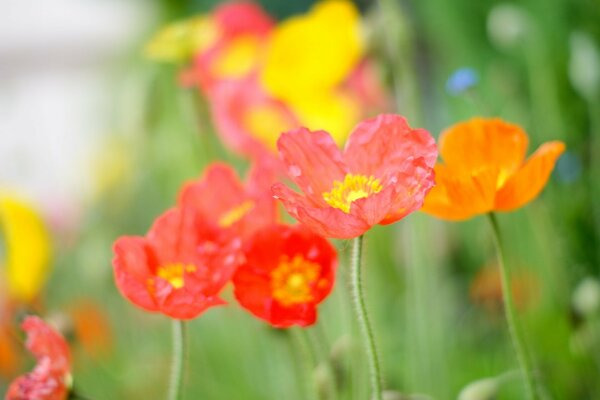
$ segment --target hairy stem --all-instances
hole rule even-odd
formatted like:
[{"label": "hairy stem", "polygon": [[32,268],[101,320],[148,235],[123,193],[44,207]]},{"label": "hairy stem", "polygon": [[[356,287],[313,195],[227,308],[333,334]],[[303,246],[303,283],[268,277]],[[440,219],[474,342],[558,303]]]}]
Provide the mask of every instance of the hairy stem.
[{"label": "hairy stem", "polygon": [[361,331],[363,342],[363,346],[368,358],[371,386],[371,400],[382,400],[382,382],[378,356],[375,344],[373,330],[370,323],[365,302],[365,298],[363,290],[361,274],[362,254],[363,236],[359,236],[353,240],[350,275],[355,314]]}]

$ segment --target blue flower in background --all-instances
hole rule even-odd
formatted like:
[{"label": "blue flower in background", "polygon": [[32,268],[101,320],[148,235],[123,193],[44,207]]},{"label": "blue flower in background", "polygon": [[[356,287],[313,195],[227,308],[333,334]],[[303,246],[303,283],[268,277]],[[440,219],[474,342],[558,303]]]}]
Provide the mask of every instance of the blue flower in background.
[{"label": "blue flower in background", "polygon": [[446,89],[449,94],[454,95],[459,95],[477,84],[479,80],[479,76],[475,70],[471,68],[465,67],[457,70],[450,76],[446,83]]},{"label": "blue flower in background", "polygon": [[568,151],[560,157],[556,165],[556,169],[557,175],[558,180],[565,183],[571,183],[576,181],[580,178],[582,171],[582,162],[580,157],[576,153]]}]

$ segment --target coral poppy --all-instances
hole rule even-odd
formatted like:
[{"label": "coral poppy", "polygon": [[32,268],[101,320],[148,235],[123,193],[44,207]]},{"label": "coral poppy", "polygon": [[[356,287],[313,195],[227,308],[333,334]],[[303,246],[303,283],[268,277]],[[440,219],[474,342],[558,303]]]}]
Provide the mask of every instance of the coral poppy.
[{"label": "coral poppy", "polygon": [[45,400],[65,400],[69,393],[71,361],[68,345],[62,336],[55,330],[38,317],[30,316],[25,319],[22,325],[23,330],[27,333],[26,348],[37,358],[37,364],[33,371],[16,379],[10,386],[6,395],[6,400],[28,400],[32,399]]},{"label": "coral poppy", "polygon": [[427,196],[423,210],[437,217],[450,220],[464,220],[479,214],[495,211],[511,211],[524,205],[537,197],[546,184],[557,160],[566,147],[562,142],[554,141],[543,144],[528,160],[524,161],[528,143],[528,135],[517,125],[511,124],[499,119],[474,118],[468,121],[456,124],[441,134],[439,147],[444,164],[439,163],[435,166],[436,176],[436,186]]},{"label": "coral poppy", "polygon": [[300,226],[272,225],[257,232],[249,241],[245,253],[245,261],[240,265],[233,278],[236,298],[243,307],[259,318],[267,321],[274,326],[282,328],[294,325],[307,326],[313,324],[317,317],[317,306],[330,292],[333,286],[337,259],[336,251],[328,241]]},{"label": "coral poppy", "polygon": [[278,218],[277,205],[270,192],[270,188],[275,180],[275,169],[266,162],[261,162],[254,165],[248,175],[248,182],[245,184],[240,181],[235,171],[228,165],[221,163],[215,163],[208,167],[200,179],[186,183],[181,190],[179,197],[180,206],[197,214],[200,219],[213,230],[223,232],[227,235],[231,234],[236,235],[244,239],[261,227],[275,223]]},{"label": "coral poppy", "polygon": [[230,238],[215,230],[190,209],[170,209],[157,219],[145,237],[132,236],[119,238],[114,245],[115,256],[113,262],[116,284],[123,296],[136,305],[148,311],[159,312],[176,319],[191,319],[210,307],[225,304],[218,294],[230,279],[241,258],[241,244],[239,239]]},{"label": "coral poppy", "polygon": [[364,121],[354,129],[342,153],[327,132],[321,131],[312,132],[303,128],[283,134],[278,143],[280,154],[290,177],[305,194],[301,195],[282,184],[273,185],[273,194],[280,200],[291,215],[320,235],[337,238],[351,238],[359,236],[376,224],[390,224],[421,208],[425,196],[434,183],[433,166],[437,157],[437,151],[434,140],[428,132],[422,129],[411,129],[403,117],[391,114],[384,114],[375,118]]},{"label": "coral poppy", "polygon": [[6,267],[7,275],[6,280],[9,299],[20,302],[31,303],[43,287],[48,277],[51,252],[50,237],[45,224],[40,214],[30,203],[11,193],[0,193],[0,227],[4,236],[6,252]]}]

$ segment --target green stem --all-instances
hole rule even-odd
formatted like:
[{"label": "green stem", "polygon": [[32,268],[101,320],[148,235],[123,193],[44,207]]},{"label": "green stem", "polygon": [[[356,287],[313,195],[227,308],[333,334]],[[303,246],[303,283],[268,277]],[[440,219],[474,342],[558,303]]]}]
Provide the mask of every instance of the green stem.
[{"label": "green stem", "polygon": [[294,347],[295,351],[303,366],[304,378],[305,397],[310,400],[315,400],[318,398],[315,385],[314,375],[313,375],[317,361],[316,360],[316,355],[311,345],[303,328],[290,328],[288,331],[292,340],[292,346]]},{"label": "green stem", "polygon": [[376,349],[373,331],[369,319],[365,302],[365,298],[362,285],[361,271],[363,236],[359,236],[353,240],[350,275],[355,313],[362,335],[364,349],[367,354],[370,373],[372,400],[383,400],[382,387],[382,382],[378,356]]},{"label": "green stem", "polygon": [[501,276],[501,281],[505,314],[511,338],[518,360],[525,384],[527,399],[536,400],[539,398],[534,380],[530,361],[525,346],[524,340],[519,329],[511,288],[509,273],[505,265],[504,258],[504,251],[498,224],[495,215],[489,212],[488,216],[492,229],[497,254],[497,258]]},{"label": "green stem", "polygon": [[173,354],[170,381],[168,391],[168,400],[179,400],[182,398],[181,391],[183,379],[184,355],[185,351],[184,347],[185,343],[186,328],[185,321],[174,319],[172,323],[173,333]]}]

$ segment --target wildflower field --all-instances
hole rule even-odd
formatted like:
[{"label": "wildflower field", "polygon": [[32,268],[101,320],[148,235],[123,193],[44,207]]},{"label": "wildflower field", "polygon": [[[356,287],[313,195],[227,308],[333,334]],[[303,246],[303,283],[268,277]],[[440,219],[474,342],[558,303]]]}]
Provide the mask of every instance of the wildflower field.
[{"label": "wildflower field", "polygon": [[[73,141],[32,136],[21,153],[9,149],[26,131],[0,135],[0,167],[0,242],[0,391],[6,400],[196,400],[530,400],[600,400],[600,5],[596,0],[452,1],[280,0],[152,1],[135,3],[153,12],[151,21],[111,63],[95,53],[92,40],[77,68],[101,65],[111,71],[102,87],[108,106],[94,108],[94,121],[111,128],[95,139],[89,153],[77,152]],[[0,28],[0,73],[5,62],[6,79],[0,75],[0,108],[19,101],[10,73],[28,60],[20,52],[11,52]],[[62,182],[42,159],[25,155],[55,151],[78,182],[68,196],[55,195]],[[55,111],[26,105],[31,126],[43,133],[45,116]],[[62,55],[78,49],[64,45],[65,52],[38,53],[60,66]],[[0,111],[0,128],[10,127],[12,113]]]}]

